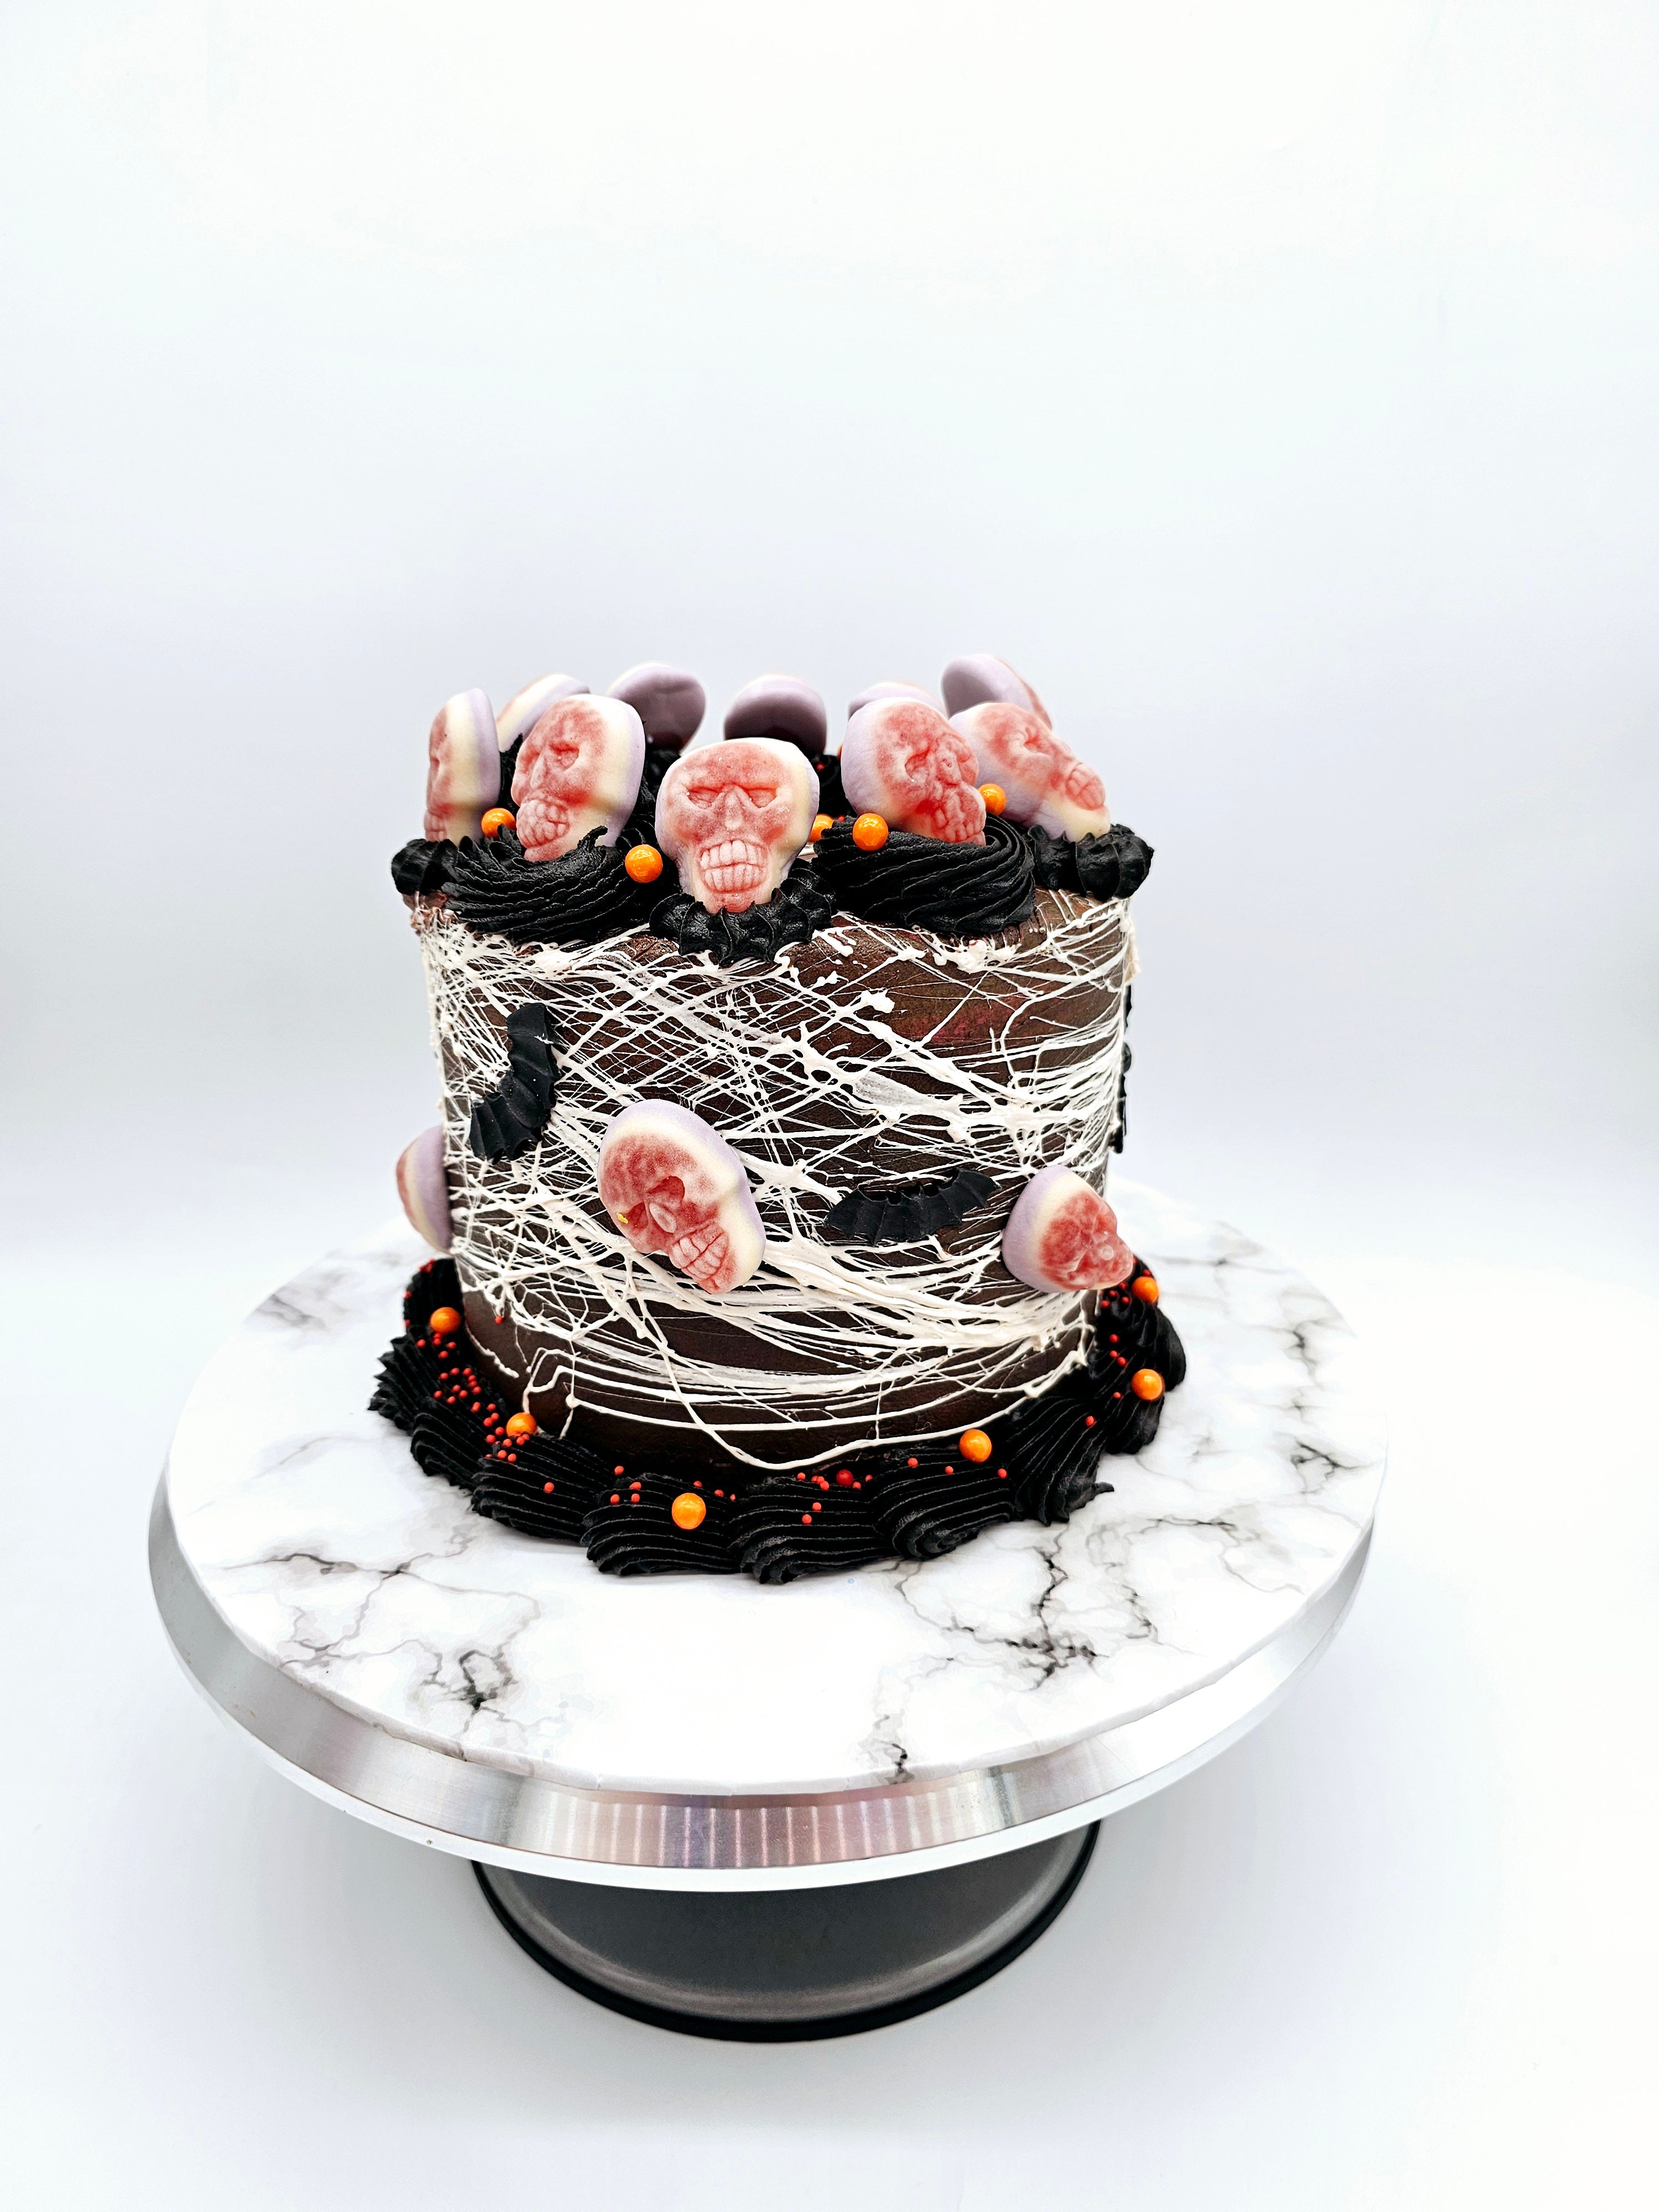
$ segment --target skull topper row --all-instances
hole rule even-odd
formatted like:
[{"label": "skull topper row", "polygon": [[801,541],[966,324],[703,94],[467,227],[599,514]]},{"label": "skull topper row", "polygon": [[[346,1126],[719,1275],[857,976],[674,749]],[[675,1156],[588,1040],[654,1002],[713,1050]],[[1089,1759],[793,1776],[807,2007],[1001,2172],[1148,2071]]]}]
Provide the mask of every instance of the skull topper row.
[{"label": "skull topper row", "polygon": [[[692,895],[713,912],[768,903],[811,836],[828,727],[823,697],[797,677],[770,673],[739,691],[724,718],[724,742],[684,750],[701,726],[707,699],[696,677],[663,664],[647,662],[624,672],[601,695],[562,673],[536,679],[495,714],[483,691],[466,690],[445,702],[429,732],[425,836],[454,842],[485,833],[500,791],[501,756],[518,745],[511,786],[519,842],[530,861],[558,860],[597,830],[600,844],[614,846],[636,803],[648,747],[674,756],[659,786],[653,833]],[[1056,735],[1038,694],[1003,660],[981,653],[953,660],[943,673],[940,697],[896,679],[872,685],[852,701],[839,761],[843,791],[854,808],[878,813],[888,826],[949,842],[985,843],[988,785],[1012,821],[1074,838],[1102,834],[1111,823],[1102,780]]]},{"label": "skull topper row", "polygon": [[[662,1256],[708,1294],[730,1292],[751,1279],[765,1257],[766,1237],[741,1156],[707,1121],[690,1110],[664,1101],[646,1099],[623,1109],[607,1124],[598,1154],[597,1181],[601,1203],[637,1252]],[[1106,1199],[1074,1171],[1058,1164],[1042,1170],[1027,1183],[1010,1213],[1001,1242],[1004,1264],[1016,1279],[1046,1292],[1073,1294],[1109,1288],[1127,1279],[1134,1261]],[[434,1126],[408,1147],[398,1163],[397,1182],[406,1216],[419,1235],[441,1251],[450,1246],[451,1224],[441,1130]]]}]

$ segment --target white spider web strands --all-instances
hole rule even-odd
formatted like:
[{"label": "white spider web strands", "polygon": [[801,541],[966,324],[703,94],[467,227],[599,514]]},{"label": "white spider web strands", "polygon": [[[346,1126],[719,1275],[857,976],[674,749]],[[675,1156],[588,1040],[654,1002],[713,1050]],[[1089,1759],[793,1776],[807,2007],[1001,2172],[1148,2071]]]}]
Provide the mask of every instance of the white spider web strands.
[{"label": "white spider web strands", "polygon": [[[1118,1108],[1126,987],[1136,970],[1127,905],[1042,893],[1034,921],[1008,938],[952,945],[921,933],[843,919],[765,965],[722,969],[640,932],[568,953],[475,934],[441,908],[416,908],[439,1056],[456,1260],[464,1284],[536,1343],[523,1389],[667,1431],[696,1429],[756,1469],[809,1465],[871,1445],[955,1433],[965,1395],[988,1420],[1083,1361],[1092,1299],[1036,1293],[1000,1266],[1001,1226],[1018,1188],[1040,1167],[1060,1158],[1102,1188]],[[621,1107],[653,1095],[690,1107],[743,1155],[769,1240],[761,1270],[737,1291],[711,1299],[660,1257],[639,1255],[599,1203],[596,1164],[604,1129]],[[550,1004],[558,1026],[556,1102],[543,1136],[516,1160],[480,1161],[466,1142],[471,1103],[498,1084],[506,1066],[505,1018],[531,998]],[[970,1165],[997,1181],[997,1197],[952,1229],[910,1246],[827,1243],[818,1232],[829,1206],[850,1191],[934,1180]]]}]

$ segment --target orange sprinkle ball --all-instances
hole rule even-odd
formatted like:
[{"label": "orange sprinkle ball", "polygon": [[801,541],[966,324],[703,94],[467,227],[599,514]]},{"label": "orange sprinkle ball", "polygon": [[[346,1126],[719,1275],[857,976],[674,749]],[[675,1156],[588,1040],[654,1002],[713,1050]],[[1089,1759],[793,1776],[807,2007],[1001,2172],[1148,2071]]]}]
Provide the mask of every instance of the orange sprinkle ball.
[{"label": "orange sprinkle ball", "polygon": [[429,1316],[428,1326],[431,1334],[441,1337],[456,1334],[463,1326],[462,1315],[456,1310],[447,1305],[434,1310]]},{"label": "orange sprinkle ball", "polygon": [[980,793],[988,814],[1001,816],[1004,812],[1007,804],[1006,793],[1000,786],[988,782],[979,787]]},{"label": "orange sprinkle ball", "polygon": [[1131,1378],[1131,1387],[1136,1395],[1144,1401],[1150,1402],[1158,1400],[1164,1393],[1164,1384],[1162,1377],[1156,1370],[1146,1368],[1136,1371]]},{"label": "orange sprinkle ball", "polygon": [[1133,1295],[1144,1302],[1152,1305],[1158,1304],[1159,1297],[1159,1286],[1155,1278],[1149,1274],[1143,1274],[1134,1279],[1130,1286]]},{"label": "orange sprinkle ball", "polygon": [[481,826],[485,838],[495,838],[503,831],[515,828],[516,817],[511,810],[498,806],[487,811],[483,814]]},{"label": "orange sprinkle ball", "polygon": [[526,1438],[537,1433],[538,1425],[534,1417],[526,1412],[519,1412],[510,1416],[504,1425],[507,1435],[515,1438]]},{"label": "orange sprinkle ball", "polygon": [[973,1462],[983,1462],[990,1458],[994,1447],[991,1437],[982,1430],[971,1428],[963,1433],[959,1439],[959,1447],[964,1457]]},{"label": "orange sprinkle ball", "polygon": [[832,824],[833,817],[826,813],[820,812],[814,816],[811,831],[811,842],[815,844],[820,842],[823,835]]},{"label": "orange sprinkle ball", "polygon": [[707,1516],[708,1507],[703,1498],[694,1492],[683,1492],[674,1498],[671,1506],[671,1516],[677,1527],[686,1531],[691,1531],[701,1526]]},{"label": "orange sprinkle ball", "polygon": [[854,822],[851,834],[854,843],[861,850],[873,852],[881,848],[889,841],[890,829],[884,818],[875,813],[860,814]]},{"label": "orange sprinkle ball", "polygon": [[627,854],[624,863],[626,872],[635,883],[643,884],[656,881],[662,874],[664,864],[662,854],[654,848],[646,844],[632,848]]}]

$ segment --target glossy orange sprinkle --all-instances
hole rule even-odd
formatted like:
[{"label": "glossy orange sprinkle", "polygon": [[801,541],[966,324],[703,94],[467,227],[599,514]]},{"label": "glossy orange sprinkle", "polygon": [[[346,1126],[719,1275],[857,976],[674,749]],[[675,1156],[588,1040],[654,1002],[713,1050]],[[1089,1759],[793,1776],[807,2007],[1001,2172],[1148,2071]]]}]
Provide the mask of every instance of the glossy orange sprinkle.
[{"label": "glossy orange sprinkle", "polygon": [[1143,1274],[1134,1279],[1130,1287],[1136,1297],[1144,1302],[1152,1304],[1158,1304],[1159,1297],[1159,1286],[1155,1278],[1150,1274]]},{"label": "glossy orange sprinkle", "polygon": [[1161,1397],[1164,1389],[1164,1379],[1157,1371],[1147,1367],[1136,1371],[1131,1378],[1131,1387],[1137,1396],[1148,1402],[1154,1401]]},{"label": "glossy orange sprinkle", "polygon": [[959,1439],[960,1449],[964,1456],[971,1462],[982,1462],[989,1459],[994,1448],[991,1437],[983,1430],[970,1428],[963,1433]]},{"label": "glossy orange sprinkle", "polygon": [[861,850],[872,852],[880,849],[888,841],[890,835],[889,825],[884,817],[875,813],[862,813],[854,821],[852,832],[854,842]]},{"label": "glossy orange sprinkle", "polygon": [[506,1432],[515,1438],[522,1438],[532,1436],[538,1432],[538,1425],[534,1417],[526,1412],[519,1412],[509,1417],[505,1424]]},{"label": "glossy orange sprinkle", "polygon": [[695,1492],[689,1491],[679,1493],[673,1500],[671,1506],[671,1516],[676,1525],[683,1530],[690,1531],[699,1527],[706,1518],[708,1509],[705,1500]]},{"label": "glossy orange sprinkle", "polygon": [[1003,815],[1006,805],[1006,793],[1000,786],[988,782],[978,787],[988,813],[998,816]]},{"label": "glossy orange sprinkle", "polygon": [[463,1325],[461,1314],[456,1310],[447,1305],[434,1310],[428,1319],[428,1329],[433,1334],[441,1337],[453,1334],[459,1331]]},{"label": "glossy orange sprinkle", "polygon": [[819,812],[814,816],[811,831],[811,842],[815,844],[818,842],[825,832],[832,824],[833,817],[826,813]]},{"label": "glossy orange sprinkle", "polygon": [[481,826],[485,838],[495,838],[501,831],[515,828],[516,817],[511,810],[498,806],[487,811],[483,814]]},{"label": "glossy orange sprinkle", "polygon": [[626,872],[635,883],[645,884],[655,881],[662,874],[664,864],[660,852],[647,844],[632,848],[627,854],[624,863]]}]

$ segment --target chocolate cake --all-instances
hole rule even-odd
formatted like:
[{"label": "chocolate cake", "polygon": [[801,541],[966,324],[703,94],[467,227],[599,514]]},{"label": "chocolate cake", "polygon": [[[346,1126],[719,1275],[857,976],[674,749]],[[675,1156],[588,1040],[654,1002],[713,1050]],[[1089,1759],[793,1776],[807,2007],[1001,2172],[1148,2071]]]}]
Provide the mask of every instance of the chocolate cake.
[{"label": "chocolate cake", "polygon": [[951,664],[938,696],[881,684],[854,701],[840,755],[827,754],[823,702],[796,678],[761,678],[732,702],[720,740],[686,749],[704,708],[695,678],[649,664],[596,696],[557,676],[528,687],[496,717],[481,692],[457,695],[433,724],[425,830],[392,863],[425,960],[443,1117],[398,1163],[410,1218],[441,1254],[416,1275],[372,1403],[408,1431],[418,1464],[467,1490],[475,1510],[531,1534],[580,1545],[602,1571],[747,1571],[767,1582],[949,1550],[998,1521],[1065,1518],[1102,1487],[1102,1457],[1148,1443],[1185,1361],[1150,1274],[1118,1237],[1103,1186],[1121,1132],[1133,934],[1128,907],[1152,852],[1109,816],[1099,780],[1054,733],[1042,701],[1004,662],[980,654]]}]

